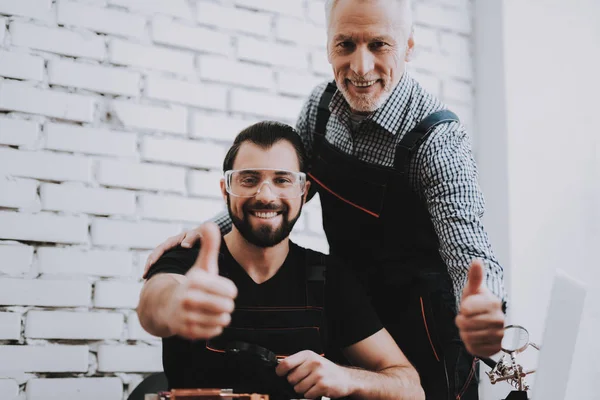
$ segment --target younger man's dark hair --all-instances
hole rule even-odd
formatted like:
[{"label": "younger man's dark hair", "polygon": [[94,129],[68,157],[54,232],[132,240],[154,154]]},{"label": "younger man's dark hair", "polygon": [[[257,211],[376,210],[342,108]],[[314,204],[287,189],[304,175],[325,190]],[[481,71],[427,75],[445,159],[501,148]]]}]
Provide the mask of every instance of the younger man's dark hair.
[{"label": "younger man's dark hair", "polygon": [[305,152],[303,144],[296,130],[292,127],[288,125],[274,121],[263,121],[254,124],[246,128],[239,133],[234,140],[233,144],[226,155],[223,164],[223,171],[231,170],[241,145],[245,142],[250,142],[262,148],[267,149],[271,147],[276,143],[282,140],[286,140],[292,144],[298,157],[300,171],[304,171],[306,160]]}]

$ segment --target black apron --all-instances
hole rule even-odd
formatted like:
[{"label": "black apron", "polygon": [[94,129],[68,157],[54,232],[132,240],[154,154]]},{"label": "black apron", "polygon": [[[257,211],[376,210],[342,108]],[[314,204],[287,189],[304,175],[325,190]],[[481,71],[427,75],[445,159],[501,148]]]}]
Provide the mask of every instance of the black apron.
[{"label": "black apron", "polygon": [[330,247],[330,254],[342,259],[352,268],[364,285],[382,322],[405,354],[418,371],[428,399],[477,399],[478,366],[475,359],[466,352],[454,321],[456,314],[455,296],[447,268],[439,253],[439,241],[424,202],[412,188],[407,177],[408,167],[411,157],[433,128],[439,124],[458,120],[454,114],[446,110],[431,114],[403,137],[396,149],[394,167],[388,168],[364,162],[342,152],[325,140],[325,131],[330,115],[329,104],[336,89],[333,81],[321,97],[313,143],[311,166],[309,176],[320,195],[324,228]]},{"label": "black apron", "polygon": [[293,307],[240,307],[233,310],[231,323],[224,330],[221,335],[206,342],[206,349],[226,359],[226,370],[238,376],[232,379],[234,392],[253,392],[269,394],[273,400],[287,400],[298,397],[285,377],[278,377],[272,364],[266,365],[255,358],[233,356],[226,351],[231,343],[242,342],[260,346],[271,351],[280,359],[304,350],[310,350],[323,356],[326,345],[326,323],[324,309],[325,261],[322,254],[307,249],[305,265],[305,304]]}]

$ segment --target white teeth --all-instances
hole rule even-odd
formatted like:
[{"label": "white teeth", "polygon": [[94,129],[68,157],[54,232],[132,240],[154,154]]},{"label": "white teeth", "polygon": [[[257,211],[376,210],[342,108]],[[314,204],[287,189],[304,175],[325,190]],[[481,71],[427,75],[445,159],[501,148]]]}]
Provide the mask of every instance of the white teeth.
[{"label": "white teeth", "polygon": [[267,219],[277,216],[277,212],[254,212],[253,214],[258,217],[260,218]]},{"label": "white teeth", "polygon": [[370,80],[372,81],[363,82],[359,82],[351,81],[354,86],[361,87],[368,87],[373,85],[376,81],[377,80]]}]

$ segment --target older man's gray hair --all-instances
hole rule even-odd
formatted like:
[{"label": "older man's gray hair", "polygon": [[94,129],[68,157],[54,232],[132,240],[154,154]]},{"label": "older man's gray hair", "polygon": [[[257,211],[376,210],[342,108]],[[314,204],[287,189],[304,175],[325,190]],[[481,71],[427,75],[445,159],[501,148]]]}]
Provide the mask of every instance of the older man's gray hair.
[{"label": "older man's gray hair", "polygon": [[[412,2],[411,0],[354,0],[362,2],[387,1],[394,1],[400,4],[402,10],[401,15],[398,16],[401,22],[400,23],[402,27],[403,33],[408,37],[413,29]],[[330,18],[334,7],[340,0],[325,0],[325,10],[327,26],[327,30],[329,31],[330,22]]]}]

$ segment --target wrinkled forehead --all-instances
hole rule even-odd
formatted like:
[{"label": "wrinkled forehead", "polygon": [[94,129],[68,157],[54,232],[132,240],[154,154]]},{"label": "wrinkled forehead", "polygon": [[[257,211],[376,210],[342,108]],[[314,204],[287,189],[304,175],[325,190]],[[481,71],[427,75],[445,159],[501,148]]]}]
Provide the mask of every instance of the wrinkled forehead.
[{"label": "wrinkled forehead", "polygon": [[234,170],[233,175],[237,177],[255,177],[263,179],[273,178],[278,177],[284,177],[292,179],[298,176],[298,172],[296,171],[281,170],[277,169],[257,168],[247,168],[249,169]]}]

